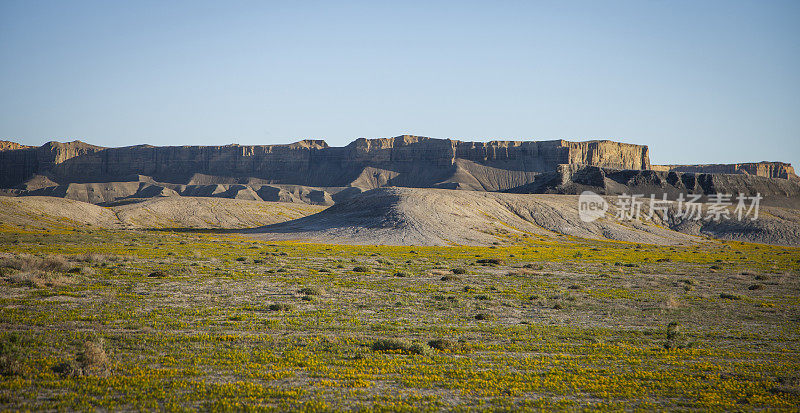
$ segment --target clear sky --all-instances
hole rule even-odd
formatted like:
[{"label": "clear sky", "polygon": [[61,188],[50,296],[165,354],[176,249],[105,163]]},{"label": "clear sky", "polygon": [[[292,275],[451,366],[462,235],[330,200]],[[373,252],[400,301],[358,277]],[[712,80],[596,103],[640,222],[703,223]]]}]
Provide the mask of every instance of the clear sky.
[{"label": "clear sky", "polygon": [[800,1],[458,1],[215,1],[90,1],[0,0],[0,138],[37,146],[49,140],[82,140],[107,147],[139,144],[172,145],[271,144],[318,137],[337,147],[359,137],[382,137],[410,134],[468,140],[610,139],[649,145],[653,163],[715,163],[768,160],[800,162]]}]

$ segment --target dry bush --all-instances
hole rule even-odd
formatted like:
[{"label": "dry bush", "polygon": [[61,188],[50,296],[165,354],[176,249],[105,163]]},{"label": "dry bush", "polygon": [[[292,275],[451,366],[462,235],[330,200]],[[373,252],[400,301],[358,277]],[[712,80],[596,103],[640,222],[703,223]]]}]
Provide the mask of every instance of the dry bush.
[{"label": "dry bush", "polygon": [[506,276],[512,276],[531,275],[538,275],[540,274],[531,269],[523,267],[523,268],[516,269],[508,272]]},{"label": "dry bush", "polygon": [[691,345],[684,334],[682,326],[676,322],[670,322],[667,327],[666,337],[666,341],[664,344],[664,349],[680,349],[692,346]]},{"label": "dry bush", "polygon": [[54,272],[65,272],[71,269],[72,266],[67,259],[62,256],[53,255],[42,258],[27,254],[13,255],[15,254],[5,254],[0,257],[0,267],[20,271],[32,271],[36,270]]},{"label": "dry bush", "polygon": [[93,263],[106,262],[109,258],[105,255],[97,253],[85,253],[77,255],[73,258],[78,262]]},{"label": "dry bush", "polygon": [[64,377],[76,376],[108,376],[110,373],[110,364],[108,356],[105,350],[104,340],[101,338],[95,341],[86,341],[81,352],[77,356],[74,361],[64,361],[52,367],[52,371]]},{"label": "dry bush", "polygon": [[72,266],[67,259],[62,256],[48,256],[40,261],[38,264],[38,269],[45,271],[56,272],[65,272],[71,269]]},{"label": "dry bush", "polygon": [[0,258],[0,268],[22,271],[34,269],[34,264],[38,259],[38,258],[28,254],[15,255],[13,254],[3,254]]},{"label": "dry bush", "polygon": [[322,295],[324,294],[324,290],[320,288],[316,287],[305,287],[301,289],[300,288],[299,293],[308,296],[315,296]]},{"label": "dry bush", "polygon": [[680,301],[676,296],[672,295],[668,295],[665,300],[663,304],[663,308],[667,309],[672,310],[676,309],[680,307]]},{"label": "dry bush", "polygon": [[523,266],[524,269],[534,270],[538,270],[540,271],[544,269],[543,265],[539,264],[528,263]]},{"label": "dry bush", "polygon": [[451,350],[455,349],[455,344],[449,340],[443,339],[436,339],[428,342],[428,346],[432,348],[440,351],[444,351]]},{"label": "dry bush", "polygon": [[13,285],[36,288],[44,287],[51,277],[51,275],[47,273],[39,271],[24,271],[22,272],[18,272],[6,277],[7,282]]},{"label": "dry bush", "polygon": [[7,282],[13,285],[36,288],[62,286],[71,284],[76,281],[70,277],[55,274],[37,270],[14,273],[4,278]]},{"label": "dry bush", "polygon": [[83,351],[79,353],[76,359],[81,370],[81,375],[98,375],[105,376],[109,374],[110,368],[108,358],[104,348],[104,341],[101,337],[98,341],[85,341]]},{"label": "dry bush", "polygon": [[425,355],[431,355],[432,351],[429,346],[417,343],[412,343],[407,340],[401,339],[380,339],[372,343],[371,348],[374,351],[397,351],[408,354]]},{"label": "dry bush", "polygon": [[292,311],[294,308],[291,304],[277,303],[273,304],[270,304],[267,308],[271,311]]},{"label": "dry bush", "polygon": [[19,336],[13,333],[0,339],[0,375],[7,376],[17,376],[23,374],[25,353]]}]

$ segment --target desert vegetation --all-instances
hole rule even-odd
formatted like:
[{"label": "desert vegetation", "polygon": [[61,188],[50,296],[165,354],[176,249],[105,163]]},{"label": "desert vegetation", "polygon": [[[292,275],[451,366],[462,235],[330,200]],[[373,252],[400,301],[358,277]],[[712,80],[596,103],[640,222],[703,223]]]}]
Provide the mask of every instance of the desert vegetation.
[{"label": "desert vegetation", "polygon": [[514,246],[462,247],[352,246],[263,241],[222,233],[152,230],[122,231],[80,227],[72,229],[19,229],[0,231],[0,375],[0,407],[12,410],[313,410],[352,409],[370,411],[452,409],[625,409],[726,410],[759,409],[794,410],[800,403],[800,281],[800,250],[794,248],[721,241],[675,247],[566,238],[553,241],[531,237]]}]

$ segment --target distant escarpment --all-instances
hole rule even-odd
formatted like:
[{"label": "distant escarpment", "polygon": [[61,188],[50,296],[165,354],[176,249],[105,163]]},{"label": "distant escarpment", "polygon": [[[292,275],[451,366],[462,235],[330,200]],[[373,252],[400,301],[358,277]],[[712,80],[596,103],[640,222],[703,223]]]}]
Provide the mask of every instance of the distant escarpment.
[{"label": "distant escarpment", "polygon": [[751,175],[770,178],[780,178],[785,179],[800,180],[796,174],[791,164],[782,162],[775,162],[764,161],[760,162],[725,164],[680,165],[653,165],[652,169],[660,171],[666,171],[719,174],[740,174]]},{"label": "distant escarpment", "polygon": [[606,141],[575,142],[557,141],[533,142],[504,141],[482,142],[465,142],[405,135],[393,138],[377,139],[359,139],[344,147],[329,147],[324,141],[308,140],[286,145],[241,146],[237,145],[160,147],[146,145],[117,148],[103,148],[76,141],[67,143],[51,142],[37,148],[14,148],[0,152],[2,163],[2,187],[14,187],[37,174],[46,176],[57,183],[80,182],[106,182],[129,179],[131,175],[145,175],[161,182],[185,184],[196,174],[242,179],[260,180],[264,183],[315,186],[382,186],[387,184],[402,186],[432,186],[451,183],[447,180],[462,169],[474,169],[473,165],[507,172],[504,177],[492,177],[490,173],[474,182],[475,189],[504,190],[527,180],[530,175],[555,170],[559,164],[579,164],[626,169],[646,169],[650,167],[647,147]]},{"label": "distant escarpment", "polygon": [[358,139],[343,147],[330,147],[322,140],[305,140],[286,145],[157,147],[148,145],[114,148],[106,148],[75,141],[66,143],[49,142],[39,147],[30,147],[10,142],[0,144],[0,192],[9,195],[42,195],[63,197],[98,204],[112,204],[120,201],[166,196],[199,196],[331,205],[368,190],[386,186],[526,193],[576,193],[583,189],[592,189],[604,194],[663,189],[709,194],[721,190],[751,194],[757,191],[774,195],[779,205],[792,204],[800,192],[800,184],[790,165],[779,163],[739,164],[729,168],[708,165],[652,167],[647,146],[602,140],[581,142],[555,141],[509,141],[469,142],[404,135],[392,138]]},{"label": "distant escarpment", "polygon": [[785,179],[743,174],[700,173],[650,170],[622,170],[607,168],[572,165],[561,165],[558,171],[539,175],[533,183],[504,192],[522,193],[579,194],[585,191],[590,191],[603,195],[639,195],[643,198],[655,197],[662,200],[665,195],[670,200],[677,200],[681,194],[700,195],[699,202],[710,202],[709,194],[727,194],[734,204],[739,193],[748,196],[760,195],[762,205],[800,209],[800,183],[795,179]]}]

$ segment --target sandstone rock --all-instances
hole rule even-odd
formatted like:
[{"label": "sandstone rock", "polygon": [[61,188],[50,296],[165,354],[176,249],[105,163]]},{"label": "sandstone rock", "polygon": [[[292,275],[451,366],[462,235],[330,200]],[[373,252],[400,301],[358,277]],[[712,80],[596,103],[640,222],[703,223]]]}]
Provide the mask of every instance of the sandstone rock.
[{"label": "sandstone rock", "polygon": [[[179,184],[197,185],[246,183],[240,180],[261,180],[263,184],[287,184],[324,187],[358,186],[364,189],[385,185],[430,186],[440,182],[454,182],[452,175],[462,171],[454,165],[463,160],[495,170],[521,171],[530,174],[552,171],[560,164],[576,164],[632,169],[649,168],[648,147],[607,141],[573,142],[562,141],[528,142],[506,141],[470,142],[405,135],[393,138],[359,139],[344,147],[331,148],[324,141],[306,140],[287,145],[242,146],[238,145],[162,147],[146,145],[117,148],[104,148],[77,141],[66,143],[50,142],[38,148],[5,145],[12,149],[3,152],[2,187],[11,187],[20,184],[34,174],[46,174],[59,183],[84,182],[123,181],[122,177],[137,175],[151,176],[157,181]],[[489,188],[507,189],[500,179],[494,179]],[[207,176],[224,177],[226,181],[204,181]],[[474,184],[474,179],[468,177],[469,185]]]},{"label": "sandstone rock", "polygon": [[575,142],[561,140],[469,142],[404,135],[392,138],[358,139],[343,147],[330,147],[322,140],[305,140],[286,145],[242,146],[238,145],[161,147],[146,145],[117,148],[104,148],[76,141],[66,143],[50,142],[37,148],[6,142],[0,148],[0,170],[0,193],[8,195],[49,195],[100,203],[150,196],[196,196],[330,205],[368,190],[389,186],[501,192],[575,194],[587,188],[608,195],[626,193],[661,194],[696,193],[705,195],[724,190],[730,193],[763,194],[775,205],[800,207],[799,182],[790,164],[775,162],[748,163],[725,165],[650,165],[648,147],[604,140]]},{"label": "sandstone rock", "polygon": [[29,146],[20,144],[16,142],[8,141],[4,140],[0,140],[0,151],[13,150],[32,148]]}]

